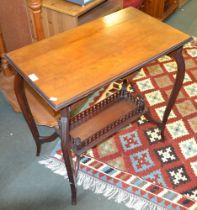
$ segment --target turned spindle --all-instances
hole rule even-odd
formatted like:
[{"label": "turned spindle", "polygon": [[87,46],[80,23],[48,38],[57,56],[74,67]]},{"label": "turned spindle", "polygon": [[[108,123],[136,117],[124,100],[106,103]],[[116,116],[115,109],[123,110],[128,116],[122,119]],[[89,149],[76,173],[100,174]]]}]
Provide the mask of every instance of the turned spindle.
[{"label": "turned spindle", "polygon": [[41,18],[41,0],[29,0],[29,6],[32,11],[33,18],[35,29],[37,41],[41,40],[45,38],[44,36],[44,32]]}]

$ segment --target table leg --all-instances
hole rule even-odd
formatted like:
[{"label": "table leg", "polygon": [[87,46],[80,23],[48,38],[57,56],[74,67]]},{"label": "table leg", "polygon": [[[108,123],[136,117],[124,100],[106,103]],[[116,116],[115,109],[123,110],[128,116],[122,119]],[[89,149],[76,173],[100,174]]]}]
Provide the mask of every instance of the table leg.
[{"label": "table leg", "polygon": [[58,136],[58,135],[55,131],[52,135],[48,136],[40,136],[39,132],[36,125],[35,121],[32,114],[26,97],[24,85],[24,79],[18,74],[17,73],[15,77],[14,86],[15,94],[21,110],[25,119],[32,134],[35,142],[36,143],[37,151],[36,155],[38,156],[40,153],[41,149],[41,145],[44,143],[54,141]]},{"label": "table leg", "polygon": [[161,131],[162,135],[163,135],[166,123],[167,123],[168,118],[173,106],[174,106],[175,102],[180,90],[181,89],[185,74],[185,64],[182,53],[182,47],[177,50],[169,54],[170,57],[174,58],[177,64],[177,70],[175,82],[172,90],[168,101],[167,106],[164,113],[161,125]]},{"label": "table leg", "polygon": [[61,145],[62,150],[63,154],[63,159],[64,157],[65,164],[67,171],[69,181],[72,195],[72,204],[75,205],[76,205],[76,198],[77,194],[76,185],[76,176],[73,162],[72,158],[71,149],[71,142],[69,128],[69,112],[67,107],[62,110],[61,109],[60,127]]}]

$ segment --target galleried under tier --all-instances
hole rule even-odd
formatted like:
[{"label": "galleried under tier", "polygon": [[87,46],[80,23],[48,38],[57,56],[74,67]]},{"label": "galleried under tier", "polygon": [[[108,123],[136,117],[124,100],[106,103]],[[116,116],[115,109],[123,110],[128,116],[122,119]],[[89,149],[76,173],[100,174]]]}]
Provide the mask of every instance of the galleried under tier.
[{"label": "galleried under tier", "polygon": [[135,121],[143,114],[148,111],[146,110],[144,104],[144,100],[139,96],[134,96],[126,90],[123,89],[117,92],[116,92],[110,96],[91,107],[71,118],[70,123],[70,133],[72,140],[72,147],[75,153],[79,155],[85,151],[89,148],[91,148],[107,138],[131,122]]}]

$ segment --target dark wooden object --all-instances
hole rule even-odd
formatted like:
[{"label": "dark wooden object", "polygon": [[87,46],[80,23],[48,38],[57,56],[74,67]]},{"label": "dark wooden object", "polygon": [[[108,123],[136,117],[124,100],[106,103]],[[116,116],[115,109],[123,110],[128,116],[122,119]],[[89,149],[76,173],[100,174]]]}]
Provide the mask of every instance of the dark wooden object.
[{"label": "dark wooden object", "polygon": [[102,141],[110,136],[115,132],[119,130],[123,127],[127,125],[127,124],[136,120],[143,114],[147,111],[144,108],[144,102],[142,98],[133,96],[126,91],[122,90],[117,92],[105,99],[91,107],[80,113],[74,117],[70,121],[70,133],[72,140],[72,147],[76,154],[79,155],[91,148],[95,146]]},{"label": "dark wooden object", "polygon": [[35,122],[32,114],[26,97],[24,85],[24,81],[22,77],[17,74],[15,78],[15,85],[14,83],[16,97],[22,112],[23,114],[24,112],[24,117],[27,123],[35,141],[37,148],[37,157],[40,153],[41,149],[41,144],[55,140],[58,136],[56,132],[55,132],[50,136],[40,136],[40,135]]},{"label": "dark wooden object", "polygon": [[163,20],[165,19],[169,16],[176,10],[178,6],[178,1],[180,0],[144,0],[144,1],[143,5],[142,10],[148,14],[150,14],[152,16],[161,20]]},{"label": "dark wooden object", "polygon": [[[55,133],[50,137],[46,137],[44,141],[40,136],[28,105],[23,88],[23,80],[25,80],[36,92],[40,94],[51,107],[55,110],[60,110],[61,115],[57,132],[61,139],[61,145],[64,159],[68,174],[72,195],[72,203],[76,204],[76,179],[78,164],[74,165],[71,156],[71,148],[75,152],[78,158],[77,163],[79,162],[79,155],[102,141],[123,126],[132,121],[138,119],[141,114],[145,114],[159,126],[163,134],[169,114],[174,104],[183,81],[185,69],[184,62],[182,56],[182,46],[186,43],[191,40],[191,37],[133,8],[128,8],[90,23],[34,44],[7,54],[6,56],[9,62],[17,73],[15,84],[16,95],[26,120],[34,137],[37,147],[37,154],[39,154],[41,144],[45,142],[54,140],[57,135]],[[113,81],[123,78],[135,72],[150,62],[166,54],[168,54],[174,58],[178,67],[175,84],[168,102],[162,121],[156,121],[149,115],[144,107],[144,102],[140,97],[135,98],[126,92],[126,82],[124,82],[123,89],[109,98],[70,119],[70,106],[77,101],[82,99],[91,93]],[[96,127],[91,126],[93,123],[99,125]]]}]

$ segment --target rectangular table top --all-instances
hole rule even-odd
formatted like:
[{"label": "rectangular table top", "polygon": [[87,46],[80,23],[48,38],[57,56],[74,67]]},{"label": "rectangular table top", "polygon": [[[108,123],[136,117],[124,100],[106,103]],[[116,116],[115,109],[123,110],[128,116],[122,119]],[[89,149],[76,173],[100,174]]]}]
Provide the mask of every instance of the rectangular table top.
[{"label": "rectangular table top", "polygon": [[99,19],[46,39],[22,48],[11,52],[6,55],[9,62],[22,77],[43,97],[54,110],[59,110],[81,99],[101,87],[115,80],[123,77],[137,70],[154,59],[170,52],[180,47],[192,38],[188,35],[179,31],[164,23],[134,8],[127,8]]}]

